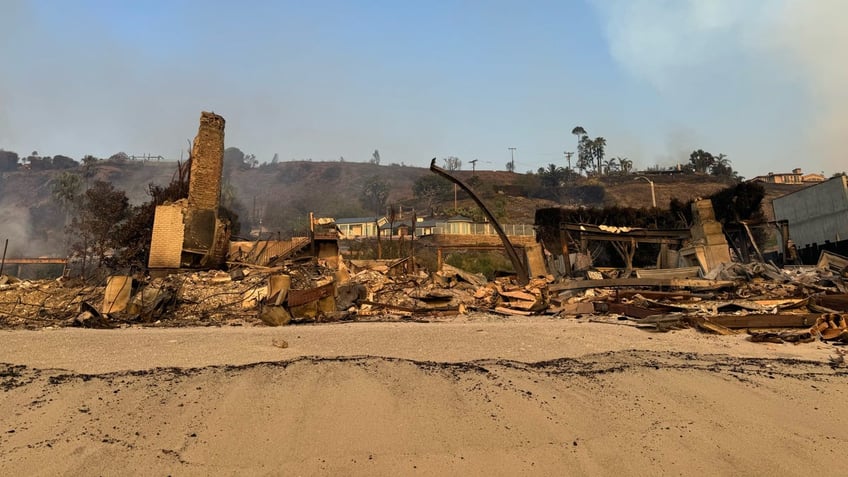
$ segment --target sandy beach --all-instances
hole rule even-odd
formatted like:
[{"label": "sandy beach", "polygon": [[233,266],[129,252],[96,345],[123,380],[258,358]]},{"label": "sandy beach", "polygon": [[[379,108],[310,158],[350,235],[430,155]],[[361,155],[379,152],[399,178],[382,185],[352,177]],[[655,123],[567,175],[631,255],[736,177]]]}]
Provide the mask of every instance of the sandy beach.
[{"label": "sandy beach", "polygon": [[842,450],[848,439],[843,401],[848,387],[844,368],[830,365],[835,347],[816,342],[802,345],[749,343],[743,336],[714,336],[687,330],[656,334],[626,326],[553,319],[506,319],[481,317],[438,323],[356,323],[274,328],[259,327],[95,330],[59,329],[2,332],[0,392],[0,472],[4,475],[333,475],[730,475],[837,475],[848,459]]}]

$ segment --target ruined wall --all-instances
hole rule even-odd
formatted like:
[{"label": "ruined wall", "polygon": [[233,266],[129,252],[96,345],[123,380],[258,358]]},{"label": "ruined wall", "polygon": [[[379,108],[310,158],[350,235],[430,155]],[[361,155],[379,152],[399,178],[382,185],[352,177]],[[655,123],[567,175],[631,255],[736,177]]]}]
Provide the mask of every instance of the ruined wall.
[{"label": "ruined wall", "polygon": [[181,254],[184,235],[184,201],[173,204],[156,206],[151,242],[151,246],[148,264],[148,268],[180,268]]},{"label": "ruined wall", "polygon": [[730,251],[721,224],[716,220],[713,205],[711,199],[703,199],[692,202],[692,214],[695,222],[691,228],[692,240],[690,245],[681,249],[680,253],[686,262],[684,265],[700,265],[705,273],[708,273],[722,263],[726,263],[731,261]]},{"label": "ruined wall", "polygon": [[199,131],[193,143],[189,192],[189,208],[197,210],[211,210],[218,211],[223,163],[225,121],[223,117],[209,112],[201,112]]}]

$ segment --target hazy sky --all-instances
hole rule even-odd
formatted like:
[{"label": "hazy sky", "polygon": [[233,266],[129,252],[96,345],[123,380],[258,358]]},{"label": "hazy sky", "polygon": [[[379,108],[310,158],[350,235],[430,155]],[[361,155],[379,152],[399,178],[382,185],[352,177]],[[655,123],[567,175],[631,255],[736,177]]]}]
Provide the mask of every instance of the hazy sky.
[{"label": "hazy sky", "polygon": [[788,0],[384,1],[83,1],[0,1],[0,148],[25,153],[108,156],[119,151],[177,158],[196,132],[200,110],[212,110],[227,118],[226,142],[268,162],[276,152],[282,159],[367,161],[376,147],[385,163],[426,166],[431,157],[458,156],[464,162],[479,158],[479,169],[503,169],[514,146],[517,173],[554,163],[564,164],[563,151],[575,149],[574,125],[607,139],[608,156],[627,156],[640,168],[684,162],[695,147],[727,155],[743,176],[794,169],[829,173],[845,170],[843,153],[848,143],[848,30],[841,25],[848,17],[848,0]]}]

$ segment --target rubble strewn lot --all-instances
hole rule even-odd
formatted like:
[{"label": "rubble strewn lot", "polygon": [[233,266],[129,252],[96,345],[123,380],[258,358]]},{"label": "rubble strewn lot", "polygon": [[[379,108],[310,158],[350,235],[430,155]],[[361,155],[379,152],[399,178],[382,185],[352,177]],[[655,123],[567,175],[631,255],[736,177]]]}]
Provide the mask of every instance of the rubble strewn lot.
[{"label": "rubble strewn lot", "polygon": [[[334,269],[318,258],[288,260],[271,267],[238,266],[228,271],[184,271],[157,278],[144,277],[115,280],[116,285],[92,286],[73,280],[27,281],[4,275],[0,281],[0,326],[9,329],[35,329],[47,327],[112,328],[116,327],[269,326],[341,321],[431,321],[472,312],[512,316],[539,316],[596,321],[661,331],[690,327],[717,334],[749,333],[751,341],[796,343],[820,340],[848,343],[848,327],[842,314],[848,309],[842,258],[829,253],[819,266],[799,266],[783,269],[765,263],[725,263],[703,278],[608,278],[601,272],[586,272],[587,278],[555,280],[551,276],[531,279],[527,285],[518,285],[511,276],[493,280],[446,265],[439,272],[405,271],[398,260],[343,262]],[[110,287],[131,287],[122,299],[107,299]]]}]

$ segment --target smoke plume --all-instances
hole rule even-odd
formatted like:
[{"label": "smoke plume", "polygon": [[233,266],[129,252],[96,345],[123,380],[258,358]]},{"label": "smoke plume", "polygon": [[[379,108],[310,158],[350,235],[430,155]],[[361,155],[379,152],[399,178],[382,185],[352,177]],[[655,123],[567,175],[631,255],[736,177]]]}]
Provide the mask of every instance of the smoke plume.
[{"label": "smoke plume", "polygon": [[[733,121],[734,112],[744,118],[746,109],[757,107],[761,121],[772,128],[754,141],[779,143],[787,137],[797,137],[792,160],[805,165],[810,163],[835,170],[845,168],[840,157],[848,141],[848,88],[848,62],[842,60],[848,41],[848,31],[843,24],[848,15],[848,3],[840,0],[769,0],[753,1],[719,0],[591,0],[602,20],[611,56],[631,75],[649,83],[658,91],[672,96],[688,86],[690,95],[699,95],[702,106],[709,107],[710,96],[733,98],[737,109],[727,111],[728,122]],[[798,130],[784,124],[782,129],[779,116],[804,115],[797,120]],[[775,110],[775,104],[795,103],[792,111]],[[787,91],[797,91],[798,98],[786,98]],[[753,126],[749,121],[734,126],[742,129]],[[792,88],[774,88],[778,84]]]}]

